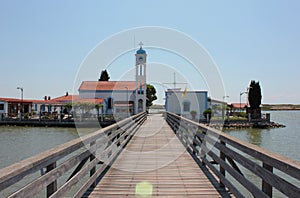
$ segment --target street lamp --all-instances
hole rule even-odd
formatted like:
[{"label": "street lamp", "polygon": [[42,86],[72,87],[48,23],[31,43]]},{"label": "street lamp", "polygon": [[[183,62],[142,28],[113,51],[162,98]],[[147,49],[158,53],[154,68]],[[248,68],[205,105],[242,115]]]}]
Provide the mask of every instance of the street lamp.
[{"label": "street lamp", "polygon": [[[229,96],[223,96],[223,100],[222,109],[222,121],[224,121],[224,109],[225,111],[224,107],[225,103],[224,105],[225,101],[225,98],[229,98]],[[227,104],[226,102],[226,106],[227,108]]]},{"label": "street lamp", "polygon": [[20,111],[21,115],[20,118],[22,116],[23,110],[23,89],[24,91],[23,87],[17,87],[17,89],[21,90],[21,110]]},{"label": "street lamp", "polygon": [[16,88],[21,90],[21,104],[20,115],[20,119],[22,119],[23,107],[23,91],[24,91],[23,87],[18,87]]},{"label": "street lamp", "polygon": [[247,94],[249,92],[240,92],[240,112],[241,110],[241,97],[243,94]]},{"label": "street lamp", "polygon": [[128,87],[127,86],[123,87],[127,89],[126,93],[127,107],[127,113],[129,113],[129,105],[128,92]]}]

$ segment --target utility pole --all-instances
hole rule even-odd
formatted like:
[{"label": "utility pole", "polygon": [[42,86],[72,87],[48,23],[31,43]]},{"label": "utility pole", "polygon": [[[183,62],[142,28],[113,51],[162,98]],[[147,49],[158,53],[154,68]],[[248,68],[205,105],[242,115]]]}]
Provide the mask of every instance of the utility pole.
[{"label": "utility pole", "polygon": [[174,71],[174,79],[172,83],[162,83],[165,84],[173,84],[174,87],[172,88],[176,89],[176,85],[179,84],[189,84],[187,83],[180,83],[176,82],[176,74]]}]

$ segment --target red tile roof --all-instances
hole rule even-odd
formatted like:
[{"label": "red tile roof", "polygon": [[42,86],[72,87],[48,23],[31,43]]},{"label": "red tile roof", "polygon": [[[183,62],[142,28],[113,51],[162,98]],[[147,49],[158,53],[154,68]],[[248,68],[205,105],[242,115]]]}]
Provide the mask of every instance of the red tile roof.
[{"label": "red tile roof", "polygon": [[83,81],[80,86],[79,89],[79,91],[87,91],[91,90],[96,91],[111,91],[115,90],[122,91],[126,91],[127,89],[132,91],[136,89],[136,82],[134,81]]},{"label": "red tile roof", "polygon": [[95,98],[97,99],[91,98],[80,98],[79,95],[69,95],[67,96],[63,96],[59,97],[49,100],[45,100],[25,99],[22,101],[21,99],[15,98],[1,98],[0,96],[0,101],[3,101],[11,103],[21,103],[21,102],[25,103],[44,104],[57,105],[61,105],[65,104],[69,102],[75,102],[73,103],[79,102],[83,102],[99,104],[104,102],[104,99],[100,98]]},{"label": "red tile roof", "polygon": [[10,98],[0,98],[0,101],[11,102],[20,102],[21,100],[22,99]]},{"label": "red tile roof", "polygon": [[2,98],[1,96],[0,101],[3,101],[13,103],[19,103],[23,102],[24,103],[29,103],[38,102],[45,101],[43,100],[39,100],[25,99],[22,100],[18,98]]},{"label": "red tile roof", "polygon": [[238,103],[231,103],[230,107],[231,106],[233,108],[238,108],[236,109],[242,108],[246,108],[247,106],[247,104],[245,103],[240,103],[242,104]]},{"label": "red tile roof", "polygon": [[48,100],[28,100],[32,103],[37,104],[61,104],[57,102],[56,101]]},{"label": "red tile roof", "polygon": [[63,102],[73,102],[71,101],[75,100],[79,99],[79,95],[67,95],[69,96],[63,95],[65,96],[56,97],[58,98],[54,98],[50,101]]}]

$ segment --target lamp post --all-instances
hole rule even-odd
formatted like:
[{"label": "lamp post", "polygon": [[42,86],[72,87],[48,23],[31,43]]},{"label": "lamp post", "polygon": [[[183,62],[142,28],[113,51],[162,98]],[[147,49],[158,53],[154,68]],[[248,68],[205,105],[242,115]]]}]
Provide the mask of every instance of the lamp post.
[{"label": "lamp post", "polygon": [[129,113],[129,105],[128,92],[128,87],[127,86],[123,87],[127,89],[126,94],[127,108],[127,113]]},{"label": "lamp post", "polygon": [[24,91],[23,87],[17,87],[17,89],[21,90],[21,105],[20,109],[21,107],[20,114],[20,120],[22,118],[23,108],[23,89]]},{"label": "lamp post", "polygon": [[240,113],[241,111],[241,97],[243,94],[247,94],[249,92],[240,92]]},{"label": "lamp post", "polygon": [[[229,96],[223,96],[223,100],[222,109],[222,121],[224,121],[224,112],[225,110],[224,109],[224,104],[225,106],[224,102],[225,104],[225,98],[229,98]],[[226,105],[227,107],[227,102]]]}]

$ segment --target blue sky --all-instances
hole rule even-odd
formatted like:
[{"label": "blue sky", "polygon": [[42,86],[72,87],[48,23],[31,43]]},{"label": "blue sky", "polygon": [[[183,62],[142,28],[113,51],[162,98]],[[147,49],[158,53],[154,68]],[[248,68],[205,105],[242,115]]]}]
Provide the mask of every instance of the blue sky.
[{"label": "blue sky", "polygon": [[[72,92],[75,78],[82,62],[91,50],[100,42],[110,36],[126,29],[144,26],[160,26],[175,29],[185,33],[201,44],[211,55],[218,67],[223,80],[226,93],[229,97],[229,102],[239,102],[239,92],[245,91],[251,80],[258,80],[261,84],[264,103],[300,103],[300,90],[298,81],[300,72],[300,11],[300,1],[261,1],[257,0],[241,1],[129,1],[28,1],[2,0],[0,4],[0,64],[1,76],[0,97],[20,97],[20,92],[15,88],[19,86],[24,87],[24,97],[41,99],[46,95],[53,97],[62,95],[67,91]],[[173,81],[173,73],[163,73],[166,82]],[[101,72],[99,68],[88,80],[97,80]],[[133,65],[133,60],[124,58],[124,65]],[[149,61],[156,62],[155,57],[149,54]],[[111,79],[119,78],[114,73],[110,72]],[[170,56],[166,56],[165,63],[171,62]],[[245,101],[245,96],[241,99]]]}]

